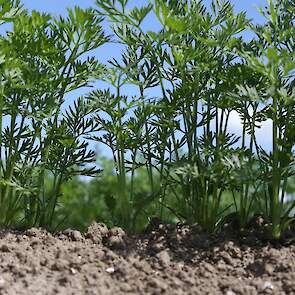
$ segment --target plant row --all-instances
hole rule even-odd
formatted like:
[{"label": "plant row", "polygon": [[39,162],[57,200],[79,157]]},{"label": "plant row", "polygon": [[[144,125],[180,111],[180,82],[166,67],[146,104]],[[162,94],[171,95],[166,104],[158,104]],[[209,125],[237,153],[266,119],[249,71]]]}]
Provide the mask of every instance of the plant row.
[{"label": "plant row", "polygon": [[[13,28],[1,37],[0,126],[0,222],[2,226],[20,225],[24,227],[40,226],[52,229],[65,183],[78,176],[104,177],[104,172],[97,168],[93,142],[102,144],[107,147],[112,156],[115,179],[111,192],[105,196],[105,203],[113,222],[129,230],[136,230],[143,219],[154,217],[164,220],[173,215],[176,220],[190,224],[197,223],[210,232],[219,231],[230,216],[235,216],[241,229],[246,227],[253,215],[260,214],[268,221],[271,238],[280,239],[290,224],[295,202],[287,192],[294,172],[295,119],[294,115],[295,95],[294,68],[295,7],[291,0],[271,1],[260,11],[266,22],[259,26],[248,19],[245,12],[236,13],[230,1],[212,1],[209,7],[197,0],[156,0],[142,7],[131,7],[127,0],[97,0],[95,7],[84,10],[80,8],[69,9],[66,17],[55,17],[35,11],[28,13],[18,1],[1,0],[0,5],[1,24],[11,23]],[[112,48],[120,50],[120,57],[111,58],[107,64],[101,64],[99,56],[93,57],[95,49]],[[273,146],[260,146],[257,130],[266,124],[272,126],[268,132]],[[233,134],[230,130],[236,116],[242,130]],[[75,90],[95,88],[76,100]],[[95,86],[97,81],[107,82],[106,90]],[[156,21],[160,29],[154,30],[148,25]]]}]

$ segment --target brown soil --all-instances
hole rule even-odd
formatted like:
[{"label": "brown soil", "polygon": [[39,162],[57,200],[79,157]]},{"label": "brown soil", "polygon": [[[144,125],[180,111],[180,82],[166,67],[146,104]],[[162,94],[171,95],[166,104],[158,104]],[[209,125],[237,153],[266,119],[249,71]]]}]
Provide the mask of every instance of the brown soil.
[{"label": "brown soil", "polygon": [[245,237],[239,239],[232,234],[224,233],[217,236],[210,236],[201,232],[197,226],[189,228],[185,226],[160,225],[141,236],[134,237],[126,235],[122,229],[116,228],[109,230],[104,225],[95,223],[90,226],[85,234],[72,230],[67,230],[54,235],[40,229],[31,229],[25,232],[5,231],[1,233],[0,242],[0,294],[158,294],[225,294],[229,295],[240,294],[295,294],[295,245],[276,246],[263,242],[254,235],[249,234]]}]

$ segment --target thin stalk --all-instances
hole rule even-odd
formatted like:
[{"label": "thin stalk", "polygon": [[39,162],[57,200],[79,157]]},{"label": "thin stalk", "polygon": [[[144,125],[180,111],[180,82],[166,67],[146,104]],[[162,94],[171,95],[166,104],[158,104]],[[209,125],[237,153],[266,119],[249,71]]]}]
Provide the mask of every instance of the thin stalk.
[{"label": "thin stalk", "polygon": [[123,139],[122,130],[120,129],[122,125],[121,111],[120,90],[120,78],[118,79],[117,90],[117,95],[116,93],[118,104],[117,102],[117,107],[119,115],[119,119],[118,121],[119,125],[118,136],[117,140],[118,140],[117,144],[118,144],[117,154],[118,162],[118,171],[119,175],[118,176],[120,195],[121,202],[120,207],[120,213],[122,220],[122,222],[125,227],[129,227],[130,225],[130,207],[128,198],[127,193],[126,177],[125,160],[125,149]]},{"label": "thin stalk", "polygon": [[[152,164],[151,147],[151,140],[149,132],[147,119],[146,117],[145,123],[144,121],[146,140],[147,144],[148,160],[148,166],[147,168],[150,182],[151,190],[154,194],[154,188],[153,171]],[[141,84],[139,87],[141,97],[143,98],[144,96],[144,89]]]},{"label": "thin stalk", "polygon": [[4,174],[3,160],[2,157],[3,157],[2,152],[2,144],[3,139],[2,135],[3,123],[3,119],[4,113],[3,115],[4,101],[4,91],[2,83],[2,80],[0,83],[0,179],[0,199],[1,203],[0,204],[1,210],[2,212],[1,213],[0,220],[2,220],[4,214],[5,214],[2,209],[4,204],[3,184],[2,182]]},{"label": "thin stalk", "polygon": [[[13,155],[13,148],[15,148],[14,130],[16,119],[16,114],[14,111],[11,116],[10,125],[10,144],[8,148],[7,159],[6,171],[3,171],[3,177],[5,181],[10,182],[12,178],[13,174],[13,169],[15,166],[15,157],[17,153],[17,150]],[[9,216],[9,211],[15,211],[16,209],[17,208],[12,208],[11,205],[13,201],[12,198],[11,200],[12,196],[11,194],[9,199],[8,196],[11,191],[11,187],[9,184],[5,184],[2,188],[2,193],[3,201],[9,204],[4,213],[2,214],[6,215],[6,223]],[[2,204],[3,208],[4,204]]]},{"label": "thin stalk", "polygon": [[279,239],[281,234],[280,225],[280,207],[279,196],[280,180],[279,157],[278,131],[278,119],[277,115],[278,111],[278,100],[277,95],[274,95],[273,100],[273,124],[272,128],[273,134],[273,165],[272,170],[273,174],[272,187],[272,234],[275,239]]},{"label": "thin stalk", "polygon": [[[60,194],[61,184],[62,186],[63,180],[63,173],[59,174],[56,181],[56,177],[54,181],[54,186],[53,188],[54,194],[53,198],[50,199],[53,200],[51,207],[51,209],[49,215],[49,219],[45,221],[46,223],[45,225],[49,227],[50,228],[52,227],[53,219],[57,202],[58,198]],[[44,225],[43,223],[42,225]]]},{"label": "thin stalk", "polygon": [[[286,126],[285,124],[285,129],[283,139],[283,147],[284,161],[281,160],[280,163],[281,169],[285,169],[282,180],[283,182],[282,188],[281,199],[280,201],[283,207],[287,187],[288,179],[288,172],[287,167],[289,166],[290,162],[291,161],[290,156],[292,153],[292,148],[293,144],[289,141],[293,142],[288,138],[288,135],[290,131],[289,130],[293,128],[290,123],[290,120],[287,119]],[[293,106],[290,104],[287,109],[285,116],[287,118],[290,118],[292,114]]]}]

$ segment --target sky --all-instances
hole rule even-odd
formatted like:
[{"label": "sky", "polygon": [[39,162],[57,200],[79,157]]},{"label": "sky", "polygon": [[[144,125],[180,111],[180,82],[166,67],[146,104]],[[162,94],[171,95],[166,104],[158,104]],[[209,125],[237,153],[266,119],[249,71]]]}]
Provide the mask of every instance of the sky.
[{"label": "sky", "polygon": [[[95,6],[95,0],[22,0],[24,7],[30,10],[36,10],[48,13],[56,16],[61,15],[65,16],[67,13],[66,8],[69,7],[79,6],[83,8],[86,8]],[[263,23],[264,20],[258,11],[258,7],[263,7],[267,5],[267,0],[231,0],[235,8],[235,12],[246,11],[247,17],[251,19],[256,23]],[[257,135],[258,143],[268,150],[271,145],[271,122],[267,121],[263,125],[256,133]],[[105,63],[110,59],[114,57],[118,57],[120,54],[120,50],[111,45],[104,45],[103,47],[95,51],[94,55],[102,62]],[[230,119],[229,131],[240,135],[242,127],[239,117],[237,113],[233,113]],[[159,24],[154,16],[152,16],[143,24],[147,30],[157,30]],[[129,0],[130,6],[138,5],[139,6],[147,4],[149,0]],[[204,0],[205,5],[210,5],[211,0]],[[245,38],[249,38],[251,37],[248,33],[244,34]],[[132,90],[128,89],[126,94],[132,94]],[[74,93],[78,96],[84,93],[80,92]]]},{"label": "sky", "polygon": [[[79,6],[82,8],[95,7],[95,0],[22,0],[24,7],[30,10],[34,10],[33,9],[44,12],[49,13],[56,16],[61,14],[62,16],[67,14],[66,8],[69,7]],[[233,3],[235,8],[235,12],[246,11],[247,13],[247,17],[254,20],[255,22],[259,23],[263,22],[263,18],[258,11],[257,7],[265,6],[268,0],[232,0],[231,2]],[[103,62],[107,62],[111,57],[118,55],[118,50],[114,46],[110,46],[106,47],[104,46],[99,50],[97,52],[99,60]],[[151,30],[155,30],[159,28],[159,24],[156,18],[151,15],[147,19],[143,24],[144,29]],[[129,0],[129,6],[140,6],[148,4],[150,2],[147,0]],[[204,0],[205,5],[210,5],[211,0]],[[245,34],[247,38],[250,35]]]},{"label": "sky", "polygon": [[[31,10],[33,9],[54,14],[66,14],[66,7],[70,7],[79,6],[83,8],[91,7],[91,6],[95,5],[95,0],[41,0],[43,1],[37,0],[21,0],[25,7]],[[232,0],[231,2],[234,4],[236,11],[247,11],[248,17],[252,18],[257,21],[261,21],[262,19],[255,7],[265,6],[267,2],[266,0]],[[148,3],[148,0],[129,0],[131,5],[136,5],[140,6]],[[204,3],[209,4],[212,0],[205,0]],[[153,26],[153,24],[150,25]]]}]

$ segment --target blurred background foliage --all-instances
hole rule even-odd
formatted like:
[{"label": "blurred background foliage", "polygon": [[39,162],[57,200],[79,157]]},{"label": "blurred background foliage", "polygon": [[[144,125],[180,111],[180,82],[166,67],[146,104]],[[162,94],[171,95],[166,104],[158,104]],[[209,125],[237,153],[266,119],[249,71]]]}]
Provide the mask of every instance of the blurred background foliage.
[{"label": "blurred background foliage", "polygon": [[[98,161],[99,166],[103,169],[103,173],[98,177],[94,179],[88,179],[76,177],[72,179],[67,183],[62,186],[61,195],[56,211],[54,224],[53,228],[57,229],[74,228],[84,231],[90,223],[94,221],[105,223],[110,227],[120,224],[115,212],[120,189],[118,186],[116,173],[115,173],[113,161],[106,157],[101,157]],[[176,204],[176,198],[171,194],[167,197],[167,207],[161,213],[150,191],[150,186],[146,170],[145,168],[137,170],[134,180],[136,184],[134,193],[135,197],[132,214],[133,218],[133,230],[140,233],[150,222],[152,218],[161,215],[163,222],[168,222],[175,223],[179,221],[175,215],[168,207],[174,208]],[[127,186],[130,192],[131,178],[127,176]],[[48,184],[52,179],[48,175],[47,180]]]},{"label": "blurred background foliage", "polygon": [[[97,162],[103,171],[100,176],[94,179],[88,179],[77,177],[73,178],[67,183],[62,186],[61,193],[57,207],[53,227],[54,230],[61,230],[69,228],[73,228],[83,231],[94,221],[105,223],[108,227],[120,226],[120,222],[115,214],[115,210],[117,199],[120,195],[118,191],[117,177],[114,168],[113,161],[107,157],[100,157]],[[135,178],[135,195],[137,196],[133,210],[133,232],[141,232],[151,223],[155,221],[174,224],[178,222],[184,223],[186,221],[184,204],[178,200],[176,196],[171,191],[165,195],[165,206],[159,208],[150,191],[150,185],[146,169],[142,168],[137,171]],[[221,206],[224,218],[230,212],[235,212],[231,195],[228,191],[223,197]],[[127,181],[130,194],[130,186],[131,178],[128,176]],[[52,180],[50,176],[46,176],[48,185]],[[176,190],[180,195],[180,185]],[[156,174],[154,178],[159,186]],[[230,210],[225,211],[226,207]]]}]

